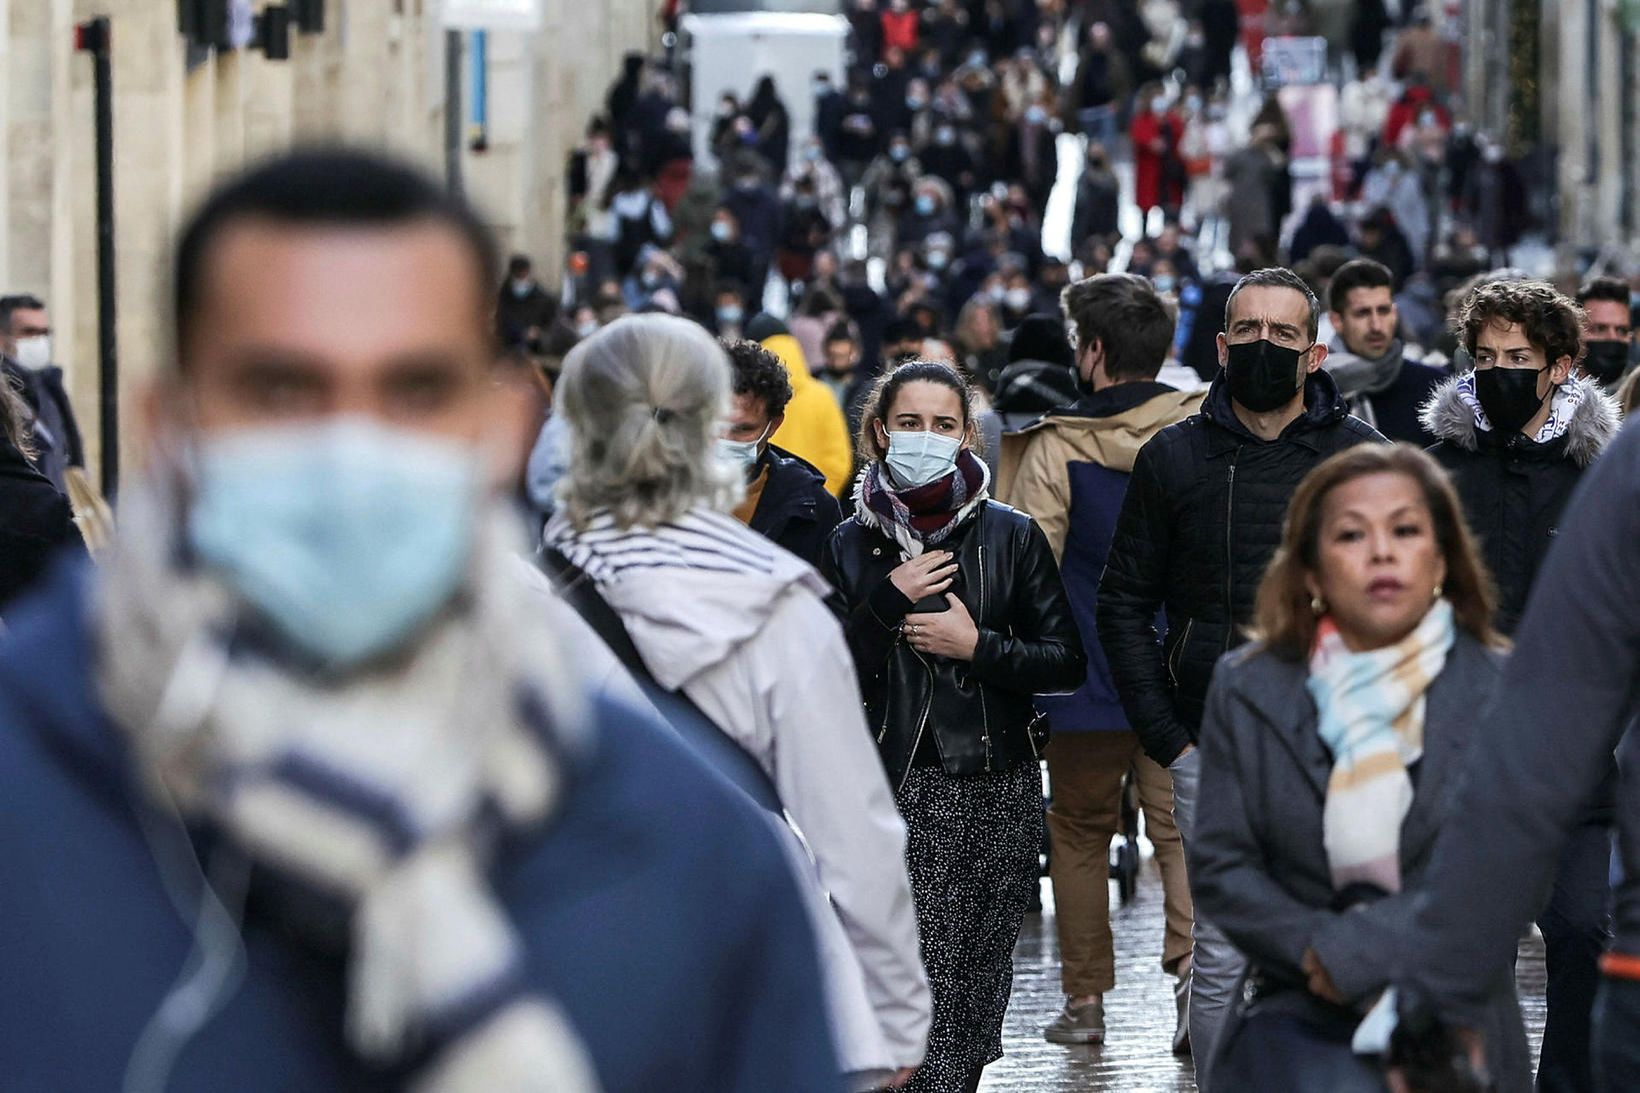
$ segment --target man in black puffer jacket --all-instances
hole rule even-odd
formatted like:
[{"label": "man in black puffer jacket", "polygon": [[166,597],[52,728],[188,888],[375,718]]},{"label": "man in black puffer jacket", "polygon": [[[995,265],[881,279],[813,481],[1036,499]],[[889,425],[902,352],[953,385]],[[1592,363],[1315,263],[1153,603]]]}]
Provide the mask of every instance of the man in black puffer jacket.
[{"label": "man in black puffer jacket", "polygon": [[[1384,440],[1376,431],[1351,415],[1331,378],[1320,369],[1327,347],[1316,342],[1320,304],[1302,280],[1286,269],[1263,269],[1244,275],[1231,292],[1217,346],[1221,369],[1200,412],[1161,431],[1141,449],[1134,466],[1099,590],[1098,631],[1125,713],[1149,756],[1173,771],[1176,815],[1189,857],[1197,781],[1195,742],[1214,663],[1241,642],[1263,572],[1277,547],[1289,497],[1303,477],[1326,457],[1359,443]],[[1240,971],[1240,960],[1222,936],[1198,918],[1191,975],[1190,1033],[1201,1089],[1212,1090],[1204,1072]],[[1159,642],[1155,618],[1165,609],[1167,634]]]}]

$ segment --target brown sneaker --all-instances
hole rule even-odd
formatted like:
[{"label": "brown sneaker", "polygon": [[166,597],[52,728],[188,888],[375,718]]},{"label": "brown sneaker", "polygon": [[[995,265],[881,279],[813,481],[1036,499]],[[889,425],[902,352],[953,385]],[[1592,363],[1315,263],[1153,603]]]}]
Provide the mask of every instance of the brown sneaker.
[{"label": "brown sneaker", "polygon": [[1101,1044],[1105,1037],[1105,1024],[1102,997],[1090,1003],[1074,1007],[1068,999],[1060,1015],[1043,1030],[1046,1041],[1059,1044]]}]

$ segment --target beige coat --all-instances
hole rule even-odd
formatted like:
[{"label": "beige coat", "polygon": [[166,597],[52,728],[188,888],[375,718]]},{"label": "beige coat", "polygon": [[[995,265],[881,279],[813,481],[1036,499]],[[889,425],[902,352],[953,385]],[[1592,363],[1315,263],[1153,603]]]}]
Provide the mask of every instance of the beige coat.
[{"label": "beige coat", "polygon": [[1070,499],[1069,464],[1086,461],[1117,471],[1130,473],[1140,448],[1160,430],[1196,412],[1205,398],[1206,390],[1162,392],[1126,410],[1104,416],[1063,413],[1050,414],[1023,431],[1003,435],[995,497],[1033,517],[1044,532],[1057,558],[1061,558],[1067,534]]}]

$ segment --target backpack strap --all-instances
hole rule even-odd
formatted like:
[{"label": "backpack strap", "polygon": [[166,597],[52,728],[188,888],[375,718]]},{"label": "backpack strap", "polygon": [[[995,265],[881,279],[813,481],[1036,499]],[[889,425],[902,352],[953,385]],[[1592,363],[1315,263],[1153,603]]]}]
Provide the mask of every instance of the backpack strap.
[{"label": "backpack strap", "polygon": [[648,668],[617,613],[599,593],[595,583],[558,550],[546,546],[540,555],[541,568],[552,578],[560,596],[595,631],[628,672],[648,700],[678,736],[713,769],[748,795],[755,803],[782,818],[784,811],[774,782],[749,751],[705,714],[685,693],[664,688]]}]

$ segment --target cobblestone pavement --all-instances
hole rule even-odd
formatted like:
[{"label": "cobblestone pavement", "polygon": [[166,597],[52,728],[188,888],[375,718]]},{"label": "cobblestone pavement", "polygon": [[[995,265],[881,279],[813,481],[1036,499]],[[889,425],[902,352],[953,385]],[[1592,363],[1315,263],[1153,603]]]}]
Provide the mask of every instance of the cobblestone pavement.
[{"label": "cobblestone pavement", "polygon": [[[1163,924],[1161,884],[1153,862],[1147,858],[1135,899],[1118,909],[1113,888],[1113,926],[1116,947],[1117,987],[1106,999],[1108,1038],[1103,1047],[1066,1047],[1046,1043],[1039,1032],[1062,1005],[1050,885],[1043,880],[1044,913],[1027,917],[1016,952],[1014,989],[1004,1031],[1005,1057],[987,1068],[981,1093],[1060,1093],[1064,1091],[1114,1091],[1146,1093],[1195,1090],[1192,1063],[1170,1054],[1175,1012],[1170,980],[1159,968]],[[1541,1038],[1544,978],[1541,943],[1536,938],[1523,943],[1517,972],[1534,1059]]]}]

